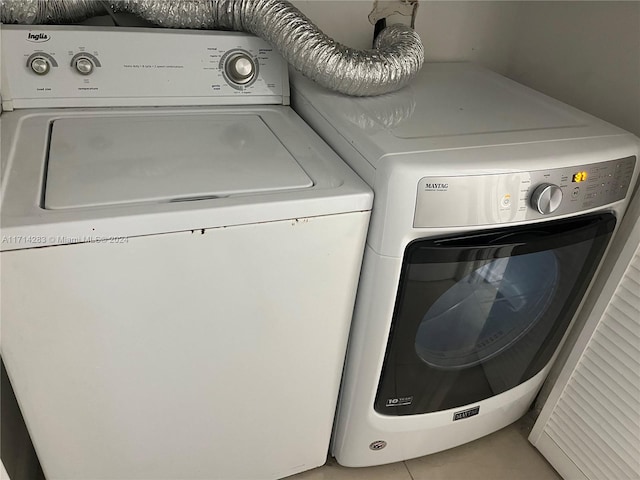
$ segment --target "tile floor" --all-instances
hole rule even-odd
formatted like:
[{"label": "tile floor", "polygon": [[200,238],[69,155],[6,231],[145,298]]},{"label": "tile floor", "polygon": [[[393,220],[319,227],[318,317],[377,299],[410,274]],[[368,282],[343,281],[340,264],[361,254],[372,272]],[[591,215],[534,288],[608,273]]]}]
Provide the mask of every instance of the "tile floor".
[{"label": "tile floor", "polygon": [[339,466],[333,458],[329,458],[328,463],[321,467],[289,477],[285,480],[561,480],[561,478],[532,445],[528,442],[527,438],[533,424],[532,417],[526,416],[519,421],[493,434],[453,449],[423,457],[393,464],[367,468],[346,468]]}]

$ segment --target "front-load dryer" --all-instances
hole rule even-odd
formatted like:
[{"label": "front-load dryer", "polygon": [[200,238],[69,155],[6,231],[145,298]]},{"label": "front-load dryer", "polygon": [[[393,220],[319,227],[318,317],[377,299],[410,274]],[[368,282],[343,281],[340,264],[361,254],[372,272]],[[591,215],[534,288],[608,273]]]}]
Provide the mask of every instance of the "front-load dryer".
[{"label": "front-load dryer", "polygon": [[421,456],[462,444],[504,427],[522,416],[532,403],[579,308],[625,208],[637,175],[638,139],[631,134],[484,69],[468,64],[427,64],[412,85],[396,93],[369,99],[353,99],[330,93],[299,77],[293,78],[293,106],[375,191],[374,205],[352,327],[332,447],[337,460],[345,466],[375,465]]}]

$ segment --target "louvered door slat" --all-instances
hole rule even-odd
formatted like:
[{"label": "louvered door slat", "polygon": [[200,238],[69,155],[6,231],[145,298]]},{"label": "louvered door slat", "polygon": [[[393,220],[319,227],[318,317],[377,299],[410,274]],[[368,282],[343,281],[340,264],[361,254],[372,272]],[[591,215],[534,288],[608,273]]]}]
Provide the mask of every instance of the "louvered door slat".
[{"label": "louvered door slat", "polygon": [[[602,306],[600,319],[581,356],[575,358],[575,367],[549,415],[538,439],[545,449],[548,457],[568,459],[573,464],[564,471],[577,473],[590,480],[637,480],[640,476],[640,246],[626,258],[630,261],[606,307]],[[554,453],[556,447],[563,454]]]}]

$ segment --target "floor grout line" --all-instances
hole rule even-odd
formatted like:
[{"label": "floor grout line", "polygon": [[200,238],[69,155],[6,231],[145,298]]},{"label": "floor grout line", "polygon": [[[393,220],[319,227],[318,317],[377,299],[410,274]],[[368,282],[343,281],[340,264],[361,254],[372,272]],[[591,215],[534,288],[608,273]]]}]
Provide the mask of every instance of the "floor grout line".
[{"label": "floor grout line", "polygon": [[404,461],[402,462],[405,467],[405,468],[411,479],[411,480],[415,480],[415,479],[412,474],[406,462],[407,461]]}]

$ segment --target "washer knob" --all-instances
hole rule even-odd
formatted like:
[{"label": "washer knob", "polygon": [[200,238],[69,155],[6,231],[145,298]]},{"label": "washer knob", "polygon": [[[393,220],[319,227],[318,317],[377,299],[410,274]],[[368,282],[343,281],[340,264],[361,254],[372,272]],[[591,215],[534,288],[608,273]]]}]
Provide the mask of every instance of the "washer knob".
[{"label": "washer knob", "polygon": [[253,78],[255,74],[255,65],[250,56],[244,53],[237,53],[229,58],[225,66],[226,73],[229,79],[235,83],[241,85],[249,83]]},{"label": "washer knob", "polygon": [[41,75],[45,75],[51,70],[51,65],[48,59],[40,56],[37,56],[32,59],[30,63],[30,67],[35,74]]},{"label": "washer knob", "polygon": [[535,188],[531,197],[531,206],[537,211],[542,214],[549,214],[555,211],[561,204],[563,196],[562,190],[556,185],[548,183],[543,183]]},{"label": "washer knob", "polygon": [[79,57],[75,62],[75,67],[76,71],[83,75],[88,75],[92,73],[94,69],[94,65],[92,61],[88,58],[84,57]]}]

